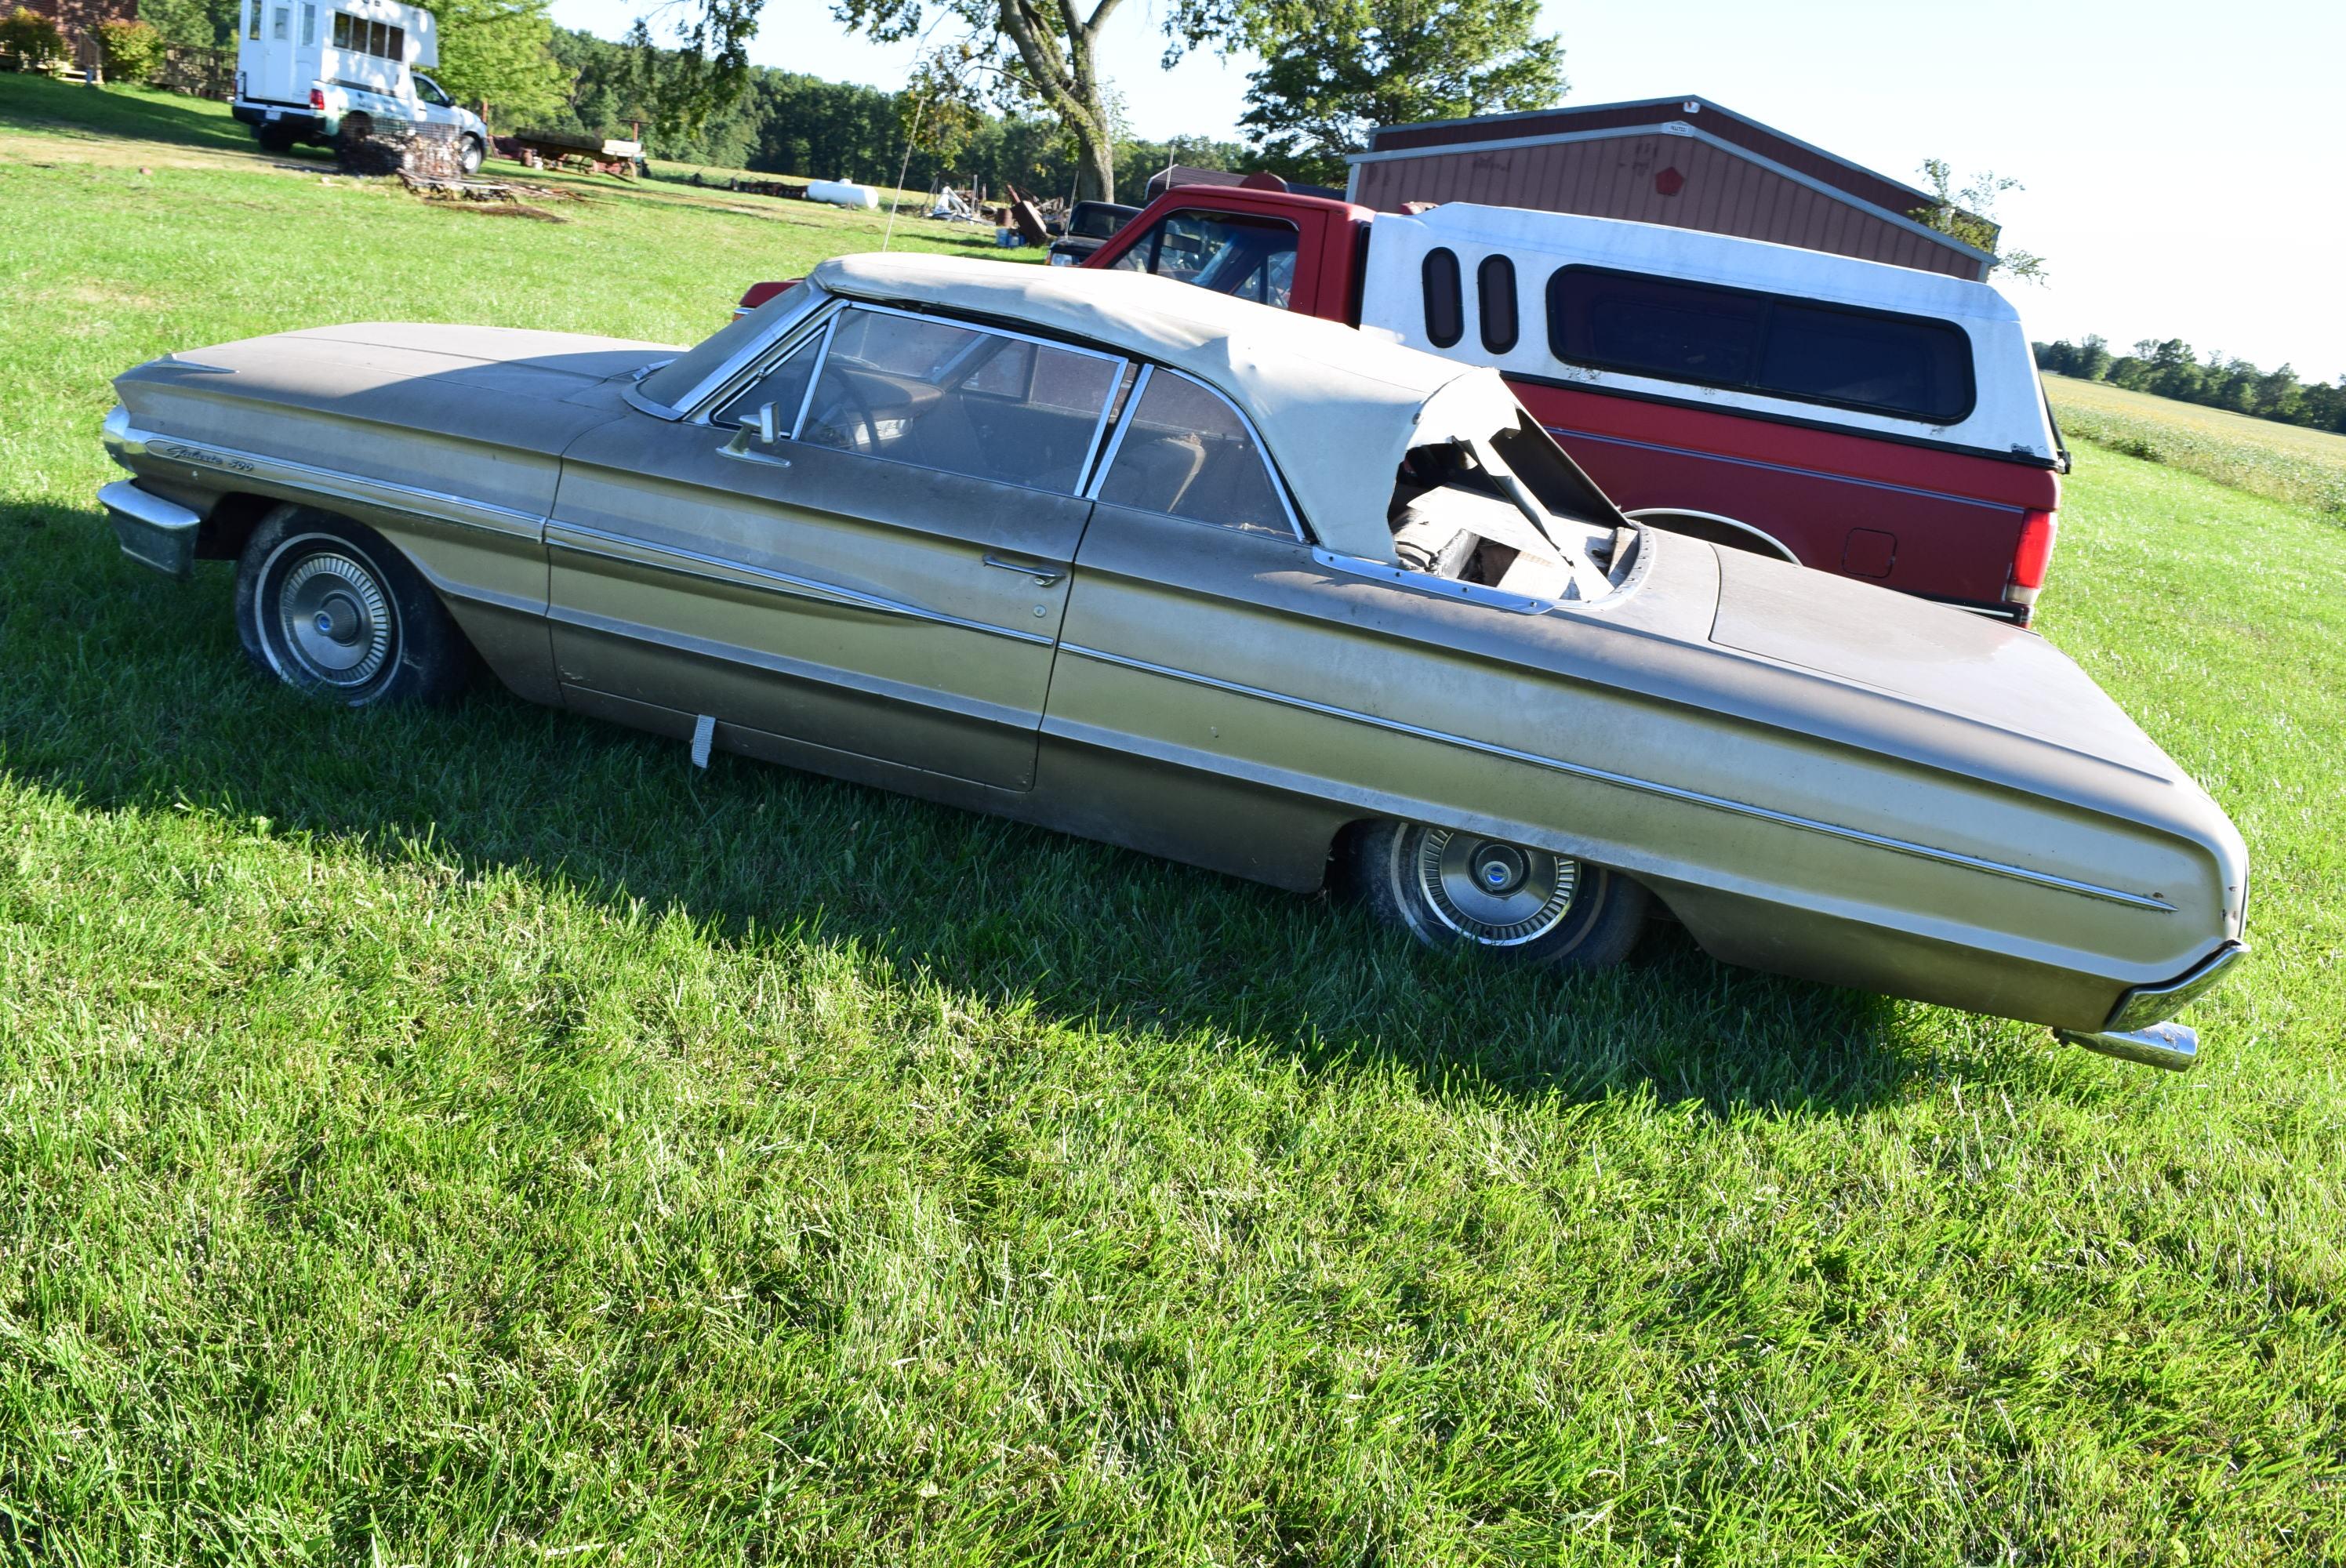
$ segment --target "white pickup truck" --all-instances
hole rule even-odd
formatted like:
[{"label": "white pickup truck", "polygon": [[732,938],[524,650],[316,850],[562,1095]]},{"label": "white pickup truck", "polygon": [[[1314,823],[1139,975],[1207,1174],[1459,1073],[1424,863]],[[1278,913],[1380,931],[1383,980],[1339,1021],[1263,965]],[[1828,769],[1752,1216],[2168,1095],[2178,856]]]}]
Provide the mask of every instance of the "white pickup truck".
[{"label": "white pickup truck", "polygon": [[242,0],[233,117],[252,127],[263,148],[282,152],[298,142],[333,143],[346,131],[362,136],[378,123],[444,124],[458,127],[460,158],[466,174],[477,169],[489,146],[487,127],[478,117],[456,105],[433,79],[414,67],[437,65],[436,20],[428,10],[394,0]]}]

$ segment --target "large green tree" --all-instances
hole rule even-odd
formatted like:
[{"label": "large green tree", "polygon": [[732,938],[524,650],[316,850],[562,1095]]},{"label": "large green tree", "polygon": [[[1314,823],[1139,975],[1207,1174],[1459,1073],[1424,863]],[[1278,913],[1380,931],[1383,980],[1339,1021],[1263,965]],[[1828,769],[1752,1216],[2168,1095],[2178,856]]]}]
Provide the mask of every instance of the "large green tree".
[{"label": "large green tree", "polygon": [[947,150],[974,126],[974,116],[987,104],[1006,111],[1038,107],[1059,123],[1076,149],[1078,196],[1113,200],[1117,124],[1107,80],[1099,71],[1099,38],[1121,0],[835,0],[833,14],[842,24],[885,44],[921,38],[926,44],[913,77],[923,105],[939,117],[939,133],[922,138]]},{"label": "large green tree", "polygon": [[1180,0],[1168,25],[1179,42],[1250,47],[1263,62],[1252,75],[1242,126],[1266,158],[1302,178],[1342,184],[1346,155],[1366,149],[1370,131],[1380,126],[1546,107],[1566,92],[1559,39],[1538,29],[1538,0]]},{"label": "large green tree", "polygon": [[531,124],[564,106],[571,87],[570,72],[555,57],[546,0],[424,0],[438,22],[440,63],[431,73],[456,100],[483,107],[484,118],[505,127]]}]

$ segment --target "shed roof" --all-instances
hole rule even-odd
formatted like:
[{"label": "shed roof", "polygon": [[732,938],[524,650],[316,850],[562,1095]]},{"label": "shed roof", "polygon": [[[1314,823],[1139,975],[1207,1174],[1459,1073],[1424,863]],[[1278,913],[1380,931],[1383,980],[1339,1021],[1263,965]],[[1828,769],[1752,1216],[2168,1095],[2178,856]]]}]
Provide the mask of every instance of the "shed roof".
[{"label": "shed roof", "polygon": [[[1664,129],[1696,137],[1902,224],[1916,227],[1910,214],[1938,202],[1934,195],[1893,179],[1703,97],[1688,96],[1525,111],[1380,127],[1372,134],[1369,150],[1348,158],[1352,165],[1504,145],[1510,147]],[[1983,261],[1994,260],[1989,252],[1936,230],[1925,230],[1935,241],[1958,253]]]}]

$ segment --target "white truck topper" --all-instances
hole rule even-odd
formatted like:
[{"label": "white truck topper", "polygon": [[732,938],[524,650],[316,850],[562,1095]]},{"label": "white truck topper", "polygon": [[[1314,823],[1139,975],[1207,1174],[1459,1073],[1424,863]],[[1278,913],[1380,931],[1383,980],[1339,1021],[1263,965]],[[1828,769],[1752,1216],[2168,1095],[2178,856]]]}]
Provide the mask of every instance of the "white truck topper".
[{"label": "white truck topper", "polygon": [[[1465,362],[1494,364],[1506,374],[1884,435],[2054,463],[2059,452],[2026,334],[2014,306],[1988,283],[1764,241],[1627,220],[1464,203],[1446,203],[1415,215],[1378,213],[1372,222],[1362,290],[1362,324],[1414,348]],[[1943,423],[1569,362],[1552,351],[1547,328],[1546,287],[1556,270],[1577,265],[1950,322],[1970,340],[1975,398],[1962,418]],[[1481,334],[1475,283],[1480,262],[1496,253],[1514,263],[1519,330],[1513,346],[1501,352],[1485,346]],[[1424,265],[1437,248],[1454,252],[1464,281],[1464,331],[1454,343],[1440,347],[1427,333]]]}]

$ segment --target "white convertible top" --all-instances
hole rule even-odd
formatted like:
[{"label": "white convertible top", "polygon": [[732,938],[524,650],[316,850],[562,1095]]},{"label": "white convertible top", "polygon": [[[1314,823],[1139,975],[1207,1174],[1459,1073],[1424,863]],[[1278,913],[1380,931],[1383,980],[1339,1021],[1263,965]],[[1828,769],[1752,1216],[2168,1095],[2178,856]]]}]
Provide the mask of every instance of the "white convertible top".
[{"label": "white convertible top", "polygon": [[1339,553],[1383,561],[1393,560],[1388,514],[1399,463],[1413,444],[1491,436],[1516,426],[1521,406],[1494,370],[1467,367],[1331,322],[1235,299],[1185,283],[1130,271],[1044,268],[967,258],[868,254],[827,260],[812,270],[808,281],[834,295],[896,304],[926,305],[1077,337],[1186,372],[1225,393],[1251,419],[1319,543]]}]

